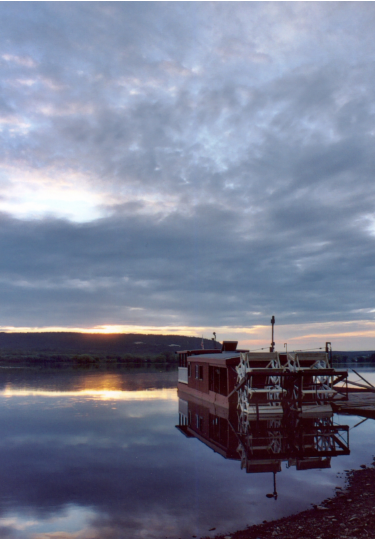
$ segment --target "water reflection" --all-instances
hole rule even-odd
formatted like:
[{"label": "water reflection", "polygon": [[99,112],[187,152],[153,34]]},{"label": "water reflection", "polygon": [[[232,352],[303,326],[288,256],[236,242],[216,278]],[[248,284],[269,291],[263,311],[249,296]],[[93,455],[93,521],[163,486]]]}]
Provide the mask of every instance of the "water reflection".
[{"label": "water reflection", "polygon": [[[235,530],[265,519],[275,518],[304,509],[331,494],[335,486],[341,484],[335,473],[368,461],[373,451],[373,423],[367,422],[356,428],[350,455],[331,460],[331,468],[301,470],[297,473],[293,466],[284,469],[277,481],[278,499],[272,503],[264,495],[273,491],[272,475],[268,473],[246,474],[241,468],[235,438],[227,417],[214,413],[217,418],[209,434],[216,452],[210,451],[197,435],[187,439],[176,428],[179,403],[176,391],[177,373],[117,372],[110,373],[14,371],[0,372],[0,477],[0,537],[16,539],[51,539],[180,538],[185,539]],[[251,433],[255,442],[257,432],[262,438],[268,429],[256,431],[252,426]],[[225,461],[222,456],[226,451],[230,458]],[[341,423],[336,415],[332,424]],[[282,435],[282,447],[287,446]]]},{"label": "water reflection", "polygon": [[248,473],[272,472],[274,491],[267,496],[277,498],[275,474],[282,471],[282,462],[285,461],[288,468],[293,466],[298,470],[319,469],[330,468],[332,457],[350,454],[348,425],[334,423],[334,414],[329,412],[318,412],[314,408],[308,416],[303,417],[295,413],[285,413],[281,418],[259,418],[240,413],[235,402],[230,402],[227,409],[199,401],[188,394],[184,394],[184,398],[179,398],[179,424],[176,428],[188,438],[195,437],[224,458],[240,461],[241,467]]},{"label": "water reflection", "polygon": [[0,392],[0,396],[5,397],[22,397],[39,396],[55,398],[69,395],[71,398],[75,397],[80,398],[98,400],[156,400],[164,400],[168,399],[176,401],[176,390],[172,389],[153,389],[134,391],[125,391],[109,389],[103,389],[99,390],[95,389],[85,389],[77,391],[70,391],[69,393],[61,391],[53,391],[33,389],[16,389],[12,386],[7,386]]},{"label": "water reflection", "polygon": [[73,369],[45,369],[35,370],[24,368],[9,368],[0,370],[0,391],[6,389],[27,390],[43,390],[51,392],[79,392],[87,390],[126,391],[134,391],[152,389],[176,388],[177,375],[175,371],[161,369],[160,372],[150,372],[150,368],[146,370],[124,368],[114,371],[81,368]]}]

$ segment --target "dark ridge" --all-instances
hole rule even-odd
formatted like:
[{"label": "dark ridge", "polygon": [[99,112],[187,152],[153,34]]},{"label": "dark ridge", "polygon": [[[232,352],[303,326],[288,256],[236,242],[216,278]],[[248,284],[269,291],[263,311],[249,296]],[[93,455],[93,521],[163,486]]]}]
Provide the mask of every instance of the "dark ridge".
[{"label": "dark ridge", "polygon": [[[53,354],[91,353],[100,354],[122,354],[126,353],[143,355],[148,354],[173,353],[179,350],[201,348],[202,339],[198,337],[192,337],[177,335],[117,334],[91,334],[72,332],[12,333],[1,332],[0,337],[0,352],[38,353]],[[203,338],[204,348],[213,348],[213,340]],[[221,348],[218,342],[216,347]]]}]

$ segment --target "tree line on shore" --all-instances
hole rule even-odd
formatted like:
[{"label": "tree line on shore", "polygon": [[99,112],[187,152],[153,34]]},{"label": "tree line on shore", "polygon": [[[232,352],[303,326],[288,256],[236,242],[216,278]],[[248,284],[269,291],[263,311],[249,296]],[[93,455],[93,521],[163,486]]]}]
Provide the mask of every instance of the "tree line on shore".
[{"label": "tree line on shore", "polygon": [[6,351],[8,353],[0,352],[0,363],[11,364],[36,364],[40,363],[57,364],[95,365],[106,364],[116,364],[153,363],[178,364],[178,356],[173,352],[167,352],[156,354],[147,354],[143,355],[126,353],[124,354],[97,354],[93,353],[71,354],[67,354],[57,353],[53,354],[43,353],[20,353],[17,351]]},{"label": "tree line on shore", "polygon": [[348,352],[333,352],[332,359],[334,367],[337,364],[345,364],[354,363],[362,365],[363,364],[375,364],[375,351],[368,351],[356,352],[350,351]]}]

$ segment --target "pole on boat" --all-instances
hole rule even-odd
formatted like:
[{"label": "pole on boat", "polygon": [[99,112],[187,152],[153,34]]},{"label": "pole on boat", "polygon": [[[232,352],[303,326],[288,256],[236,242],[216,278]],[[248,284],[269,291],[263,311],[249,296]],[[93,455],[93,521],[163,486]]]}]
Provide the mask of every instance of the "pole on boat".
[{"label": "pole on boat", "polygon": [[274,339],[274,330],[275,318],[273,314],[271,321],[272,327],[272,339],[270,348],[270,352],[274,352],[274,348],[275,344]]},{"label": "pole on boat", "polygon": [[326,342],[326,347],[325,345],[326,353],[329,354],[329,362],[331,369],[332,367],[332,347],[331,342]]}]

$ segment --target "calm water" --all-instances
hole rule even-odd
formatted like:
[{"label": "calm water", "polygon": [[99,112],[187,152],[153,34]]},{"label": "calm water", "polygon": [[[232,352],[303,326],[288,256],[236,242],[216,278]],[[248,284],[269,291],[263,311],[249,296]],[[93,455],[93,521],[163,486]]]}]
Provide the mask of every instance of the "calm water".
[{"label": "calm water", "polygon": [[[368,420],[357,426],[361,418],[334,415],[333,422],[350,426],[349,437],[350,454],[331,458],[330,468],[299,470],[285,460],[276,478],[278,497],[275,501],[265,496],[273,491],[273,476],[272,472],[248,473],[240,468],[240,460],[226,459],[195,437],[187,438],[175,427],[179,421],[179,402],[176,389],[177,372],[152,373],[116,371],[35,371],[23,369],[0,369],[0,426],[2,434],[0,445],[0,537],[16,539],[59,539],[188,538],[231,531],[269,519],[276,518],[302,510],[332,494],[335,487],[344,483],[344,470],[372,463],[374,453],[374,420]],[[374,380],[374,373],[358,368],[370,381]]]}]

